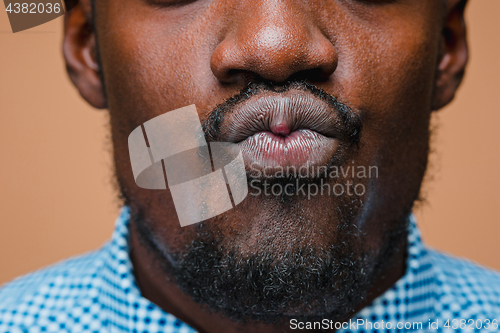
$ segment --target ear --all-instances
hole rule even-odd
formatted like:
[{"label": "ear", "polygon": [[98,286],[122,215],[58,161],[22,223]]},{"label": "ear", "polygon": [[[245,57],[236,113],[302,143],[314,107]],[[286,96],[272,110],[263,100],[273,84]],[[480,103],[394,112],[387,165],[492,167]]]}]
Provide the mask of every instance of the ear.
[{"label": "ear", "polygon": [[63,43],[63,52],[66,63],[66,67],[70,78],[73,83],[79,91],[82,97],[93,106],[101,109],[107,107],[103,84],[101,80],[99,64],[97,60],[96,37],[91,25],[92,15],[91,7],[89,1],[85,0],[81,0],[75,7],[66,14],[64,23],[65,27],[65,33]]},{"label": "ear", "polygon": [[467,62],[468,58],[468,48],[466,36],[466,26],[464,16],[464,12],[467,0],[446,0],[446,15],[444,22],[442,33],[442,40],[440,61],[438,66],[433,104],[433,110],[439,109],[451,102],[462,80]]}]

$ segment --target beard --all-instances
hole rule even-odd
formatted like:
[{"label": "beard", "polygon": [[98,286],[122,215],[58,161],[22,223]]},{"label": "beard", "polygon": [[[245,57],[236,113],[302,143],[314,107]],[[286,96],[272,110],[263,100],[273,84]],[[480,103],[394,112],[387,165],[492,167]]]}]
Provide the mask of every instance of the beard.
[{"label": "beard", "polygon": [[267,237],[249,251],[242,251],[240,246],[231,244],[214,225],[224,224],[224,215],[198,224],[198,236],[181,252],[173,253],[160,244],[148,221],[144,219],[140,211],[132,209],[134,226],[142,242],[154,256],[165,277],[173,282],[196,302],[207,306],[209,311],[218,313],[238,323],[253,321],[269,324],[281,324],[293,319],[305,322],[326,319],[337,321],[346,320],[352,316],[357,306],[365,300],[369,290],[395,254],[401,250],[401,240],[407,236],[408,218],[402,219],[386,234],[381,251],[366,250],[364,246],[365,240],[356,224],[352,222],[359,208],[352,208],[357,204],[353,202],[338,211],[342,218],[336,228],[338,232],[328,246],[294,244],[286,249],[278,248],[279,238]]},{"label": "beard", "polygon": [[[350,195],[320,196],[310,200],[297,195],[251,198],[249,204],[242,203],[244,214],[225,213],[196,225],[196,236],[185,249],[177,252],[171,251],[151,226],[158,225],[147,219],[144,209],[122,191],[125,202],[131,209],[133,225],[143,243],[151,252],[167,278],[174,281],[181,290],[199,304],[236,322],[258,321],[262,323],[273,324],[283,323],[293,318],[302,321],[320,321],[325,318],[335,321],[347,320],[366,298],[368,292],[396,253],[401,250],[402,241],[406,236],[410,206],[398,220],[390,224],[390,230],[386,230],[380,248],[370,250],[368,236],[361,231],[359,219],[365,207],[365,196]],[[294,82],[282,85],[252,84],[239,94],[220,105],[211,113],[203,125],[206,136],[210,141],[218,141],[218,134],[225,115],[237,104],[264,90],[283,92],[293,88],[306,90],[331,105],[337,110],[343,110],[342,117],[350,142],[340,148],[338,153],[326,167],[345,164],[347,160],[354,157],[361,132],[361,122],[333,97],[307,83]],[[267,222],[254,218],[253,230],[258,230],[258,240],[245,250],[241,244],[230,239],[222,226],[248,222],[241,218],[260,210],[272,210]],[[324,178],[303,178],[298,175],[287,175],[283,178],[267,179],[268,185],[279,184],[283,189],[286,185],[297,186],[303,183],[318,185]],[[332,187],[345,179],[327,179]],[[243,231],[249,233],[243,237],[249,239],[256,236],[250,231]],[[253,179],[251,174],[247,174],[249,185]],[[281,232],[275,232],[278,224]]]}]

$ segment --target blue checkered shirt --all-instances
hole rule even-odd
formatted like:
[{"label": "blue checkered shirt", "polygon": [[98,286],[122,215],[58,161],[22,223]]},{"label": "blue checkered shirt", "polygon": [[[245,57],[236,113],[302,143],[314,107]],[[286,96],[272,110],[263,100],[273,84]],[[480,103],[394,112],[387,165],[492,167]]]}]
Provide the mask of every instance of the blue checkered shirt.
[{"label": "blue checkered shirt", "polygon": [[[73,258],[15,280],[0,288],[0,333],[9,332],[155,332],[187,333],[196,331],[142,296],[134,278],[132,265],[129,255],[128,231],[129,211],[125,207],[116,222],[112,239],[99,250]],[[406,273],[399,281],[341,327],[337,332],[499,332],[498,323],[500,316],[500,274],[470,262],[445,255],[423,245],[417,225],[412,221],[409,232],[409,243]],[[295,323],[296,327],[307,327],[305,323]]]}]

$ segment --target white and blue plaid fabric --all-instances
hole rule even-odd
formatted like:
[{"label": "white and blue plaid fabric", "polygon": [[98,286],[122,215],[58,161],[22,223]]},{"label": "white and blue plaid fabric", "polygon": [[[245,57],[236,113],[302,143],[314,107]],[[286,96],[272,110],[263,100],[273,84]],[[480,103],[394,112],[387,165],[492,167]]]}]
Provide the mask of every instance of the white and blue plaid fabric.
[{"label": "white and blue plaid fabric", "polygon": [[[140,332],[189,333],[195,330],[142,297],[134,278],[132,266],[129,255],[128,232],[129,211],[125,207],[117,221],[112,239],[99,250],[71,259],[15,280],[0,289],[0,333],[34,332]],[[408,332],[413,331],[436,332],[500,332],[498,325],[500,318],[500,274],[469,262],[454,258],[429,249],[422,244],[416,223],[412,221],[409,234],[409,243],[406,274],[393,286],[341,327],[337,332]],[[295,328],[306,328],[308,323],[295,323]]]}]

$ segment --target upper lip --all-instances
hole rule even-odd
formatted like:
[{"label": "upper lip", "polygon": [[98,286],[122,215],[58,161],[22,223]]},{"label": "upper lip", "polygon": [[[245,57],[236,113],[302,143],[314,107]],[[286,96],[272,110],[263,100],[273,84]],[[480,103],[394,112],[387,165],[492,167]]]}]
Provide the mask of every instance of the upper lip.
[{"label": "upper lip", "polygon": [[326,137],[342,139],[345,133],[344,123],[336,110],[326,103],[309,93],[301,91],[290,91],[285,94],[269,93],[253,97],[234,108],[228,115],[221,127],[221,133],[226,141],[238,143],[260,132],[272,132],[277,135],[286,136],[292,132],[300,130],[309,130],[314,131]]}]

